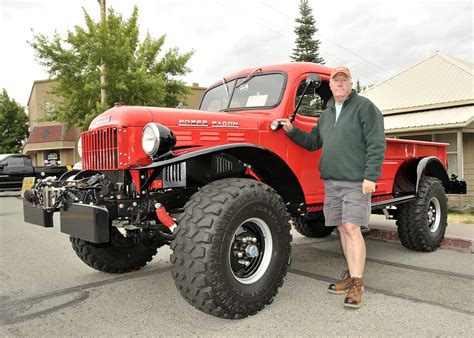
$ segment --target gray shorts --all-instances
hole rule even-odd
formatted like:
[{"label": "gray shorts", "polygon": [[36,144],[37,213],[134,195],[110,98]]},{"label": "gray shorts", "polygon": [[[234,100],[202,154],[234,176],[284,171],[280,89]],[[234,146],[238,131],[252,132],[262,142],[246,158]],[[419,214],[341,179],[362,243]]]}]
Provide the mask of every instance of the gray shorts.
[{"label": "gray shorts", "polygon": [[363,226],[367,226],[371,212],[371,194],[365,195],[362,192],[362,182],[337,181],[331,180],[324,180],[325,191],[324,212],[326,226],[338,226],[344,223],[351,223]]}]

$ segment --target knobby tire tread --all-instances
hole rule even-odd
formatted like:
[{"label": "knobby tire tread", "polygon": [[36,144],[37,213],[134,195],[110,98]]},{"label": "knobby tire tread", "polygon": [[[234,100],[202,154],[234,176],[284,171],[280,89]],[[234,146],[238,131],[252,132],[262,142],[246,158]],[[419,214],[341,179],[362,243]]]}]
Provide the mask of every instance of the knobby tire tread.
[{"label": "knobby tire tread", "polygon": [[[399,238],[403,246],[411,250],[425,252],[435,251],[439,247],[444,236],[447,224],[447,207],[446,198],[444,194],[444,187],[441,181],[434,177],[425,176],[421,180],[417,196],[415,200],[402,204],[398,207],[398,218],[396,223],[398,227],[398,232]],[[427,206],[431,197],[437,193],[444,197],[439,199],[442,214],[438,230],[435,235],[429,232],[426,218]]]},{"label": "knobby tire tread", "polygon": [[104,272],[111,273],[125,273],[140,269],[153,259],[153,256],[157,253],[157,249],[148,248],[140,244],[129,248],[125,252],[124,250],[118,251],[111,242],[105,244],[99,245],[71,236],[70,239],[72,246],[78,257],[91,268]]},{"label": "knobby tire tread", "polygon": [[192,305],[204,312],[221,318],[236,319],[243,318],[258,312],[266,305],[271,303],[284,281],[290,260],[291,246],[290,226],[281,234],[287,241],[287,262],[282,265],[275,282],[270,288],[263,300],[248,304],[235,299],[223,285],[223,281],[219,277],[219,262],[216,258],[219,247],[211,244],[222,243],[224,232],[223,227],[217,227],[218,219],[231,218],[235,208],[234,201],[244,193],[250,198],[262,198],[276,208],[279,214],[289,221],[290,217],[281,198],[272,188],[257,181],[248,179],[231,178],[213,182],[204,187],[194,194],[184,207],[184,211],[177,219],[178,226],[175,231],[175,239],[170,246],[173,251],[170,260],[173,265],[172,274],[176,285],[182,296]]}]

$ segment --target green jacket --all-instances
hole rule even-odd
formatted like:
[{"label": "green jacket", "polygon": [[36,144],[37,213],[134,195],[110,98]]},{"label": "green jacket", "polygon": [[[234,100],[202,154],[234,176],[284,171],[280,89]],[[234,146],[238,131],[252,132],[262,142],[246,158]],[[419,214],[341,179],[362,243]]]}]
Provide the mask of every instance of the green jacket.
[{"label": "green jacket", "polygon": [[385,153],[386,144],[385,139],[383,117],[378,108],[368,99],[357,94],[353,89],[344,103],[337,122],[335,122],[336,112],[333,97],[328,103],[326,108],[319,117],[317,125],[308,133],[295,127],[286,134],[293,141],[308,150],[314,151],[322,147],[322,153],[319,164],[320,178],[344,181],[362,181],[366,179],[374,182],[381,176],[381,168]]}]

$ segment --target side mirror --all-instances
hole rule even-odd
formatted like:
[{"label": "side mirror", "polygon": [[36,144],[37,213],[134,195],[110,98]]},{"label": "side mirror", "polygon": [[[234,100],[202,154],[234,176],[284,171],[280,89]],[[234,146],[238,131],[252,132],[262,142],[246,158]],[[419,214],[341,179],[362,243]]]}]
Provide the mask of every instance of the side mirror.
[{"label": "side mirror", "polygon": [[306,79],[306,83],[308,87],[314,89],[319,87],[321,83],[321,79],[319,74],[314,73],[310,73]]},{"label": "side mirror", "polygon": [[5,163],[0,163],[0,169],[2,169],[2,171],[4,167],[7,166],[7,163],[3,162]]},{"label": "side mirror", "polygon": [[[300,106],[304,96],[306,93],[308,89],[317,89],[321,84],[321,79],[319,74],[315,73],[310,73],[307,77],[305,81],[305,87],[303,91],[294,111],[290,117],[289,118],[290,122],[293,122],[295,118],[297,112]],[[270,124],[270,129],[274,131],[278,130],[282,128],[282,126],[280,122],[276,120],[275,120]]]}]

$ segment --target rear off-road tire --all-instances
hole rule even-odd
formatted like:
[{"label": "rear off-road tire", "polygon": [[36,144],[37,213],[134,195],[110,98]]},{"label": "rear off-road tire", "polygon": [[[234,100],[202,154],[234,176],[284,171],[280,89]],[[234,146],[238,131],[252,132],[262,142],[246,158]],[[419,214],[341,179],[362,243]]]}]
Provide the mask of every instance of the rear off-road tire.
[{"label": "rear off-road tire", "polygon": [[305,221],[299,218],[295,222],[295,229],[301,234],[307,237],[314,238],[323,238],[327,237],[332,234],[333,230],[337,227],[325,227],[325,221],[323,212],[318,212],[317,217],[310,220]]},{"label": "rear off-road tire", "polygon": [[411,250],[426,252],[430,252],[436,250],[440,245],[444,237],[447,225],[447,201],[443,184],[439,179],[433,177],[425,176],[420,182],[416,199],[398,206],[398,218],[397,222],[399,238],[403,246]]},{"label": "rear off-road tire", "polygon": [[125,273],[140,269],[150,262],[158,249],[145,246],[135,238],[124,238],[115,227],[111,227],[111,240],[103,244],[95,244],[76,237],[70,236],[70,241],[75,252],[82,261],[92,268],[103,272],[112,273]]},{"label": "rear off-road tire", "polygon": [[172,274],[176,285],[182,296],[192,305],[204,312],[218,317],[233,319],[243,318],[256,313],[272,302],[284,280],[290,260],[291,240],[289,221],[290,217],[280,196],[270,187],[254,180],[231,178],[210,183],[192,196],[185,206],[184,211],[177,220],[178,226],[175,232],[175,240],[170,244],[173,251],[171,256]]}]

